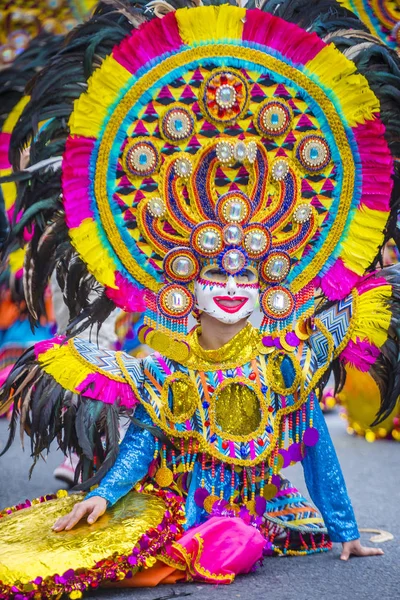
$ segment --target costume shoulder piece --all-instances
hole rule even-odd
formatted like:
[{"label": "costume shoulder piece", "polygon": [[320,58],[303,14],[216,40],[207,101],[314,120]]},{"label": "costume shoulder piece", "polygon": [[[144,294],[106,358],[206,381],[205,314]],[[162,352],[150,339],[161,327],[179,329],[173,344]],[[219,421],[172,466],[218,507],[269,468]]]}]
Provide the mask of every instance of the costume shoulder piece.
[{"label": "costume shoulder piece", "polygon": [[[138,401],[139,388],[142,383],[142,370],[140,361],[126,354],[100,349],[92,343],[76,338],[68,340],[61,336],[35,344],[33,349],[25,353],[16,364],[3,390],[4,401],[1,411],[5,411],[14,402],[9,441],[3,451],[7,450],[15,436],[17,415],[20,414],[20,429],[23,440],[24,430],[29,432],[32,442],[32,453],[36,461],[44,450],[50,447],[51,442],[56,438],[60,447],[64,452],[71,451],[77,452],[81,459],[76,475],[76,482],[81,475],[84,482],[90,478],[90,485],[98,482],[113,463],[118,452],[119,432],[119,415],[123,412],[130,414]],[[128,384],[121,369],[122,359],[131,376]],[[94,456],[98,465],[102,465],[94,476],[93,467]],[[106,441],[103,449],[102,437]]]}]

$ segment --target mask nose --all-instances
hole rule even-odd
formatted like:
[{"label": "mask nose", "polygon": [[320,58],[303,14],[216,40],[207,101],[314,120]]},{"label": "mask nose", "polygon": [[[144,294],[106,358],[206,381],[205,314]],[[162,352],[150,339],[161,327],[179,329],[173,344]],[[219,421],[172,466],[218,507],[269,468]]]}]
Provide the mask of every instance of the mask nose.
[{"label": "mask nose", "polygon": [[234,296],[236,293],[237,289],[237,285],[234,277],[233,276],[229,276],[228,278],[227,287],[226,289],[229,296]]}]

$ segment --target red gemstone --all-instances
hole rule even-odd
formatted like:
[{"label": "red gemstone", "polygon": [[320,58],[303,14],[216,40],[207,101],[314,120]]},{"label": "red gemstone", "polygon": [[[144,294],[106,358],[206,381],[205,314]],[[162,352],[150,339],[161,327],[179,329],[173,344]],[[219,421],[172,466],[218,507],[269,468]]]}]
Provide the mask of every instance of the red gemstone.
[{"label": "red gemstone", "polygon": [[249,379],[253,381],[256,379],[256,375],[255,373],[251,373],[249,376]]},{"label": "red gemstone", "polygon": [[228,448],[229,444],[227,441],[223,441],[222,443],[222,447],[225,451]]},{"label": "red gemstone", "polygon": [[272,406],[269,406],[268,409],[269,412],[273,412],[273,410],[274,410]]},{"label": "red gemstone", "polygon": [[209,422],[208,420],[204,422],[204,425],[207,427],[211,426],[210,425],[210,420]]},{"label": "red gemstone", "polygon": [[257,442],[259,446],[263,446],[264,444],[264,440],[262,438],[258,438]]},{"label": "red gemstone", "polygon": [[210,385],[208,385],[207,388],[210,393],[214,392],[214,387]]}]

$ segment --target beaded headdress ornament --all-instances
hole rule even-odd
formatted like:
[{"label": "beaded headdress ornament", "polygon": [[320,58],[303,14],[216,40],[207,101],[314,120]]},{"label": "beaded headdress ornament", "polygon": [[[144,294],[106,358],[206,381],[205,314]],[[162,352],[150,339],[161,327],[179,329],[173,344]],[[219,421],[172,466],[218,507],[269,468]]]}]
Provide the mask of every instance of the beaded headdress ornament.
[{"label": "beaded headdress ornament", "polygon": [[193,283],[204,264],[216,264],[230,276],[250,265],[259,271],[262,332],[291,331],[314,311],[314,289],[319,287],[327,298],[334,300],[345,297],[377,256],[389,213],[392,161],[379,115],[379,101],[353,63],[313,33],[261,11],[223,5],[177,10],[134,29],[111,53],[89,79],[87,91],[76,101],[69,123],[70,131],[63,159],[63,199],[71,243],[112,300],[127,311],[146,310],[145,342],[165,352],[171,340],[182,341],[187,332],[187,318],[194,306]]}]

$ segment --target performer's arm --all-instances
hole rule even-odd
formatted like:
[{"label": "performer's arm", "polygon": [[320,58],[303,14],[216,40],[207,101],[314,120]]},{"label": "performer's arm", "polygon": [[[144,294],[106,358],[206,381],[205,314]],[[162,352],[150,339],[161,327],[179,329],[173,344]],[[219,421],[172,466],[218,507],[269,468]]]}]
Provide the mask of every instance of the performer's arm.
[{"label": "performer's arm", "polygon": [[[155,446],[154,437],[150,432],[135,425],[131,424],[128,429],[122,442],[121,442],[119,454],[113,466],[101,481],[100,485],[86,496],[86,499],[96,496],[100,496],[106,500],[108,507],[113,505],[131,490],[133,486],[147,474],[149,466],[152,460]],[[139,406],[135,412],[135,418],[146,424],[152,424],[149,416],[143,407]]]},{"label": "performer's arm", "polygon": [[347,491],[343,476],[332,441],[318,402],[315,402],[314,413],[314,426],[319,432],[319,442],[313,447],[308,447],[306,455],[302,462],[306,484],[311,497],[321,513],[332,541],[337,542],[345,542],[358,539],[359,534],[352,506]]}]

